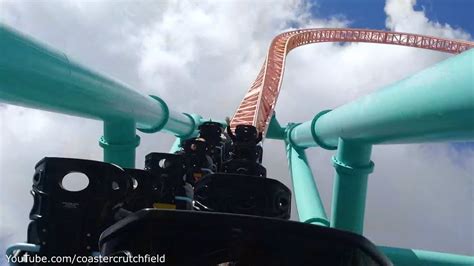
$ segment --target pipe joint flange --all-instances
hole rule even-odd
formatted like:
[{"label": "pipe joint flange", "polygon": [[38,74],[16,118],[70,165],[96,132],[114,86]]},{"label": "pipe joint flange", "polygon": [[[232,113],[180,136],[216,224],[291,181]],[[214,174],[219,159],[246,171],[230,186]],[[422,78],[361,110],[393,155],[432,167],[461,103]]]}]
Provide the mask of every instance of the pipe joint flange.
[{"label": "pipe joint flange", "polygon": [[369,161],[371,162],[366,166],[357,166],[357,167],[346,164],[340,161],[335,157],[337,156],[333,156],[332,159],[332,163],[335,169],[338,173],[340,173],[348,175],[361,175],[368,174],[372,173],[374,169],[374,165],[373,161]]},{"label": "pipe joint flange", "polygon": [[116,143],[110,143],[106,140],[104,136],[102,136],[99,140],[99,144],[102,148],[117,151],[126,150],[130,149],[134,149],[139,146],[140,142],[140,138],[137,134],[135,137],[135,140],[132,142],[124,143],[120,143],[114,144]]},{"label": "pipe joint flange", "polygon": [[323,218],[311,218],[305,221],[304,222],[304,223],[313,224],[318,224],[328,227],[330,226],[330,222],[327,219]]},{"label": "pipe joint flange", "polygon": [[301,148],[293,142],[293,141],[291,137],[291,133],[293,129],[297,126],[301,124],[302,123],[288,123],[285,129],[285,134],[286,140],[293,148],[298,149],[304,150],[306,148]]},{"label": "pipe joint flange", "polygon": [[177,137],[183,139],[187,139],[192,137],[197,128],[198,123],[197,122],[195,116],[192,115],[187,113],[181,113],[186,116],[191,120],[192,124],[191,130],[190,132],[186,134],[181,136],[182,135],[174,135]]},{"label": "pipe joint flange", "polygon": [[317,135],[315,129],[315,125],[318,119],[325,114],[331,111],[332,110],[324,110],[320,112],[313,118],[313,119],[311,123],[311,133],[314,140],[320,147],[329,150],[336,150],[337,148],[337,146],[333,146],[325,144]]},{"label": "pipe joint flange", "polygon": [[144,133],[155,133],[163,129],[164,127],[167,123],[169,119],[169,109],[167,105],[162,99],[157,96],[153,95],[149,95],[150,97],[159,102],[162,107],[163,107],[164,115],[165,119],[160,123],[156,125],[151,128],[147,129],[142,128],[138,128],[138,130]]}]

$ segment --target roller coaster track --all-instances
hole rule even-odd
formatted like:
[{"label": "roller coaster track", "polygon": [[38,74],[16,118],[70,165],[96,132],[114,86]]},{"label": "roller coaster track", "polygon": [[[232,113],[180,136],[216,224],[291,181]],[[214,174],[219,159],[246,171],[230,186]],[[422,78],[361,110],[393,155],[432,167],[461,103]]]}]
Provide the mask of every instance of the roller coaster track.
[{"label": "roller coaster track", "polygon": [[356,29],[334,28],[322,28],[318,29],[308,29],[285,32],[278,35],[274,38],[269,49],[266,59],[256,79],[242,100],[231,121],[231,128],[234,130],[236,125],[240,124],[255,125],[259,132],[265,132],[271,117],[279,94],[284,71],[286,57],[289,52],[297,47],[308,44],[326,42],[361,42],[398,45],[432,50],[450,53],[457,54],[474,47],[474,42],[452,40],[415,34],[382,31],[376,30]]}]

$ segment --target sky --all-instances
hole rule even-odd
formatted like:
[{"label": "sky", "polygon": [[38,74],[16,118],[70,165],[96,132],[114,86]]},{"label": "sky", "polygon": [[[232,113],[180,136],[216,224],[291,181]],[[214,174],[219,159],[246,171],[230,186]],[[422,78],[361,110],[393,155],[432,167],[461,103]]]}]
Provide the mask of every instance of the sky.
[{"label": "sky", "polygon": [[[471,1],[417,1],[410,0],[364,1],[356,5],[351,1],[337,1],[323,0],[311,2],[304,0],[271,1],[160,1],[23,1],[0,0],[0,21],[64,52],[81,63],[126,83],[140,92],[157,95],[164,99],[173,109],[219,119],[232,115],[257,74],[273,36],[285,30],[313,27],[350,27],[371,28],[423,34],[472,41],[474,28],[470,15],[473,5]],[[474,145],[470,143],[439,143],[408,145],[380,145],[373,148],[374,173],[369,176],[364,235],[376,244],[474,255]],[[282,89],[276,108],[277,116],[281,123],[308,121],[319,111],[334,108],[424,69],[452,56],[436,52],[404,47],[356,43],[345,45],[326,43],[298,48],[291,52],[287,60]],[[34,165],[45,156],[71,157],[100,160],[103,156],[97,141],[102,133],[102,122],[8,105],[0,104],[0,253],[10,243],[24,241],[32,202],[30,194]],[[330,215],[333,174],[330,159],[334,152],[316,148],[306,150],[326,211]],[[265,140],[264,163],[268,170],[268,176],[280,180],[291,188],[283,142]],[[142,140],[137,152],[137,167],[143,168],[145,155],[154,151],[168,151],[174,137],[160,133],[150,135],[139,133]],[[296,220],[296,209],[293,205],[292,216]]]},{"label": "sky", "polygon": [[[358,28],[385,29],[386,12],[384,14],[385,1],[379,0],[362,0],[358,1],[346,0],[320,0],[315,1],[311,10],[314,15],[326,18],[337,16],[344,18],[350,21],[351,27]],[[449,25],[455,28],[461,28],[465,31],[470,33],[474,32],[474,22],[471,16],[474,9],[474,1],[464,0],[418,0],[413,6],[414,11],[423,11],[426,17],[430,19],[431,21]]]}]

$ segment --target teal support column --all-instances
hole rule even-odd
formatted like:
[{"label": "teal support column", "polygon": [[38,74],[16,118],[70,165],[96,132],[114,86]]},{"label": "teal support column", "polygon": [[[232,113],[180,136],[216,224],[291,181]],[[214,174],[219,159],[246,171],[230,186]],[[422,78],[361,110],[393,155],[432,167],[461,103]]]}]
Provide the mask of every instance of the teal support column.
[{"label": "teal support column", "polygon": [[171,147],[169,152],[171,153],[175,153],[175,152],[180,150],[181,147],[180,147],[182,139],[178,137],[177,137],[174,142],[173,141],[172,147]]},{"label": "teal support column", "polygon": [[[167,123],[170,113],[165,103],[157,97],[150,97],[141,93],[125,84],[90,69],[76,62],[62,52],[55,50],[5,26],[0,23],[0,50],[2,54],[0,58],[0,101],[21,106],[106,121],[113,120],[134,120],[138,128],[148,129],[158,127],[162,127]],[[187,120],[184,115],[179,114],[176,120]],[[173,129],[181,130],[177,123],[171,123]]]},{"label": "teal support column", "polygon": [[329,222],[321,199],[318,190],[316,183],[306,157],[305,151],[294,147],[290,142],[286,142],[286,149],[289,165],[290,174],[292,179],[293,194],[295,199],[298,212],[299,220],[305,223],[310,223],[325,226],[329,226]]},{"label": "teal support column", "polygon": [[266,133],[266,138],[273,139],[279,139],[284,140],[285,138],[285,128],[281,127],[281,126],[276,117],[275,113],[273,113]]},{"label": "teal support column", "polygon": [[339,138],[358,140],[373,144],[413,143],[443,141],[465,141],[474,139],[474,123],[468,123],[474,118],[474,48],[463,53],[450,58],[401,81],[351,102],[341,106],[329,112],[322,112],[312,120],[303,123],[292,130],[291,139],[296,146],[303,148],[314,146],[333,148],[337,145]]},{"label": "teal support column", "polygon": [[116,120],[112,121],[104,121],[104,134],[100,141],[100,145],[104,151],[103,155],[105,162],[113,163],[122,167],[131,168],[135,168],[135,161],[136,147],[139,145],[140,139],[138,135],[136,135],[135,122],[132,120]]},{"label": "teal support column", "polygon": [[363,230],[366,196],[368,180],[368,175],[373,171],[374,163],[370,160],[371,152],[371,145],[363,143],[339,139],[337,154],[333,158],[333,165],[335,169],[335,176],[333,188],[331,226],[335,228],[350,231],[355,233],[362,234]]},{"label": "teal support column", "polygon": [[146,133],[151,133],[164,130],[179,136],[184,136],[192,134],[199,124],[200,117],[196,115],[190,115],[172,110],[167,105],[161,98],[142,94],[136,89],[103,74],[88,68],[73,60],[63,53],[36,41],[0,23],[0,101],[10,104],[105,121],[128,120],[135,120],[136,127]]},{"label": "teal support column", "polygon": [[76,62],[62,52],[55,50],[24,35],[7,26],[0,24],[0,101],[21,106],[105,121],[104,126],[104,135],[99,142],[104,149],[104,160],[125,167],[134,167],[135,149],[139,142],[139,138],[135,135],[135,128],[147,133],[152,133],[163,130],[184,138],[195,134],[201,120],[201,116],[172,111],[160,97],[144,95],[136,89],[84,66]]},{"label": "teal support column", "polygon": [[452,254],[437,252],[421,250],[400,248],[390,247],[382,247],[384,246],[378,248],[392,261],[394,265],[401,266],[466,266],[470,266],[474,265],[474,256],[469,256]]}]

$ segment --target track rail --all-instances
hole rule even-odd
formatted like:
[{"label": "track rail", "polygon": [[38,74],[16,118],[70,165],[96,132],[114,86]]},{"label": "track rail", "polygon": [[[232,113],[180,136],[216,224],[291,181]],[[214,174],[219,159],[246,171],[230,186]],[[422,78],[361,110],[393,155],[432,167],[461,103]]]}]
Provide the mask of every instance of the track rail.
[{"label": "track rail", "polygon": [[457,54],[474,47],[474,42],[452,40],[429,36],[414,34],[361,29],[331,28],[322,28],[318,29],[307,29],[285,32],[278,35],[274,38],[271,44],[265,61],[256,79],[242,100],[231,121],[231,128],[234,129],[236,125],[240,124],[255,125],[259,132],[265,132],[272,114],[280,91],[284,70],[286,57],[289,52],[295,48],[301,46],[314,43],[329,42],[361,42],[398,45],[432,50],[455,54]]}]

